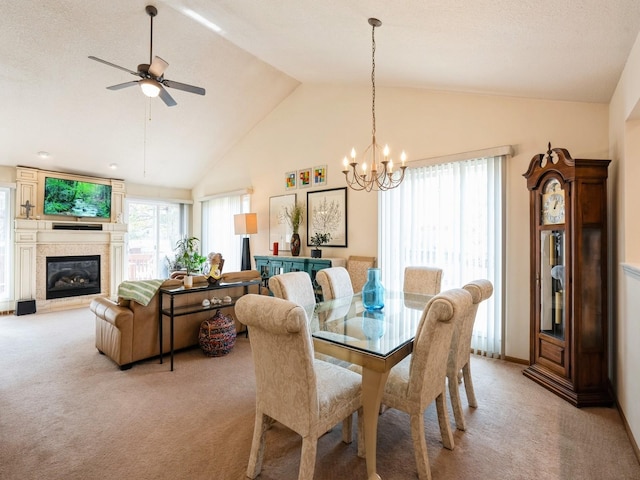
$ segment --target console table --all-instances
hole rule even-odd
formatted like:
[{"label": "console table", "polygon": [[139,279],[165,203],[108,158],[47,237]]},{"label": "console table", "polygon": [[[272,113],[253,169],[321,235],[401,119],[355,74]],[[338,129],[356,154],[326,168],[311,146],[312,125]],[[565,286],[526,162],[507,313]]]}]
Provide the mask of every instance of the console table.
[{"label": "console table", "polygon": [[[171,371],[174,371],[174,318],[204,311],[233,307],[239,297],[233,297],[230,302],[205,306],[200,303],[181,306],[174,306],[174,299],[178,296],[193,293],[197,293],[205,291],[213,291],[221,289],[237,287],[244,287],[244,294],[249,293],[249,286],[257,286],[259,295],[261,282],[260,280],[247,280],[249,281],[229,282],[220,282],[216,284],[199,285],[188,288],[181,286],[177,288],[160,288],[158,296],[159,305],[158,312],[159,327],[160,357],[160,363],[163,363],[163,316],[168,316],[170,319],[170,347]],[[166,296],[169,301],[167,307],[164,302]]]},{"label": "console table", "polygon": [[319,270],[327,268],[339,266],[346,267],[346,259],[342,258],[324,258],[281,256],[254,256],[256,268],[260,273],[264,286],[268,288],[268,279],[272,276],[284,273],[299,271],[307,272],[310,276],[315,290],[318,287],[315,280],[316,274]]}]

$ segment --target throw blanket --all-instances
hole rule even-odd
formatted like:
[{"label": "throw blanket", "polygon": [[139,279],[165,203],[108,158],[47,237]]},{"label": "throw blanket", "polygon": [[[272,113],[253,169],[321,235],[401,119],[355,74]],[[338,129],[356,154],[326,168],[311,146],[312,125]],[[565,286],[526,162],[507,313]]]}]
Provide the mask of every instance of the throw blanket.
[{"label": "throw blanket", "polygon": [[118,296],[126,300],[132,300],[144,306],[148,305],[160,287],[164,280],[160,279],[154,280],[123,281],[118,288]]}]

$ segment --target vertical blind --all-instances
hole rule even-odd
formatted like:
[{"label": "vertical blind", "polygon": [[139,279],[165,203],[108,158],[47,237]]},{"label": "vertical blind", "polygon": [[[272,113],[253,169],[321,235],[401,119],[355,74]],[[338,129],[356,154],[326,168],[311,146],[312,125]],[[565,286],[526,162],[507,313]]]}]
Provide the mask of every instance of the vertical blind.
[{"label": "vertical blind", "polygon": [[494,285],[494,296],[480,305],[475,322],[472,346],[475,352],[490,356],[503,355],[502,286],[503,256],[504,165],[506,156],[501,156],[477,158],[436,165],[407,168],[404,182],[396,189],[379,193],[379,242],[378,263],[381,269],[384,286],[402,286],[405,266],[435,266],[443,269],[442,290],[459,287],[475,279],[486,278]]}]

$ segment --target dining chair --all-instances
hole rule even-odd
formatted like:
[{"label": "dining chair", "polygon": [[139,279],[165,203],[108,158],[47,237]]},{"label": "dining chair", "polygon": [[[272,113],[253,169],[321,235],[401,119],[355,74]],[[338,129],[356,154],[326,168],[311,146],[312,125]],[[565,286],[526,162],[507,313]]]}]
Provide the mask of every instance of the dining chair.
[{"label": "dining chair", "polygon": [[369,256],[349,256],[347,260],[347,268],[352,284],[353,291],[357,293],[361,292],[363,287],[367,280],[367,270],[376,266],[376,258]]},{"label": "dining chair", "polygon": [[466,284],[463,288],[471,294],[472,300],[472,307],[469,313],[457,327],[453,335],[448,359],[447,372],[449,395],[457,429],[464,431],[466,427],[460,398],[459,385],[464,378],[464,385],[469,406],[474,408],[478,406],[474,391],[470,369],[470,358],[472,334],[478,307],[481,302],[490,298],[493,292],[493,285],[489,280],[481,279]]},{"label": "dining chair", "polygon": [[450,426],[446,401],[446,383],[447,361],[452,337],[457,324],[469,313],[472,307],[471,293],[463,289],[453,289],[440,293],[431,299],[424,310],[416,332],[412,355],[407,357],[391,369],[383,394],[382,403],[388,407],[409,413],[414,453],[419,480],[431,479],[431,475],[424,429],[424,410],[435,400],[443,446],[448,449],[454,449],[454,441]]},{"label": "dining chair", "polygon": [[408,293],[427,294],[434,295],[440,293],[442,276],[443,272],[441,268],[424,266],[407,266],[404,271],[404,275],[403,292]]},{"label": "dining chair", "polygon": [[321,287],[324,301],[331,300],[342,297],[346,297],[354,294],[354,292],[348,271],[343,267],[333,267],[319,270],[316,275],[316,281]]},{"label": "dining chair", "polygon": [[[250,478],[256,478],[261,472],[267,432],[274,419],[302,436],[301,456],[298,480],[311,480],[314,474],[318,439],[335,425],[342,422],[342,441],[349,444],[352,439],[352,414],[357,411],[361,412],[361,377],[354,372],[323,361],[314,359],[312,342],[305,310],[294,302],[273,297],[253,294],[247,294],[237,301],[235,311],[240,321],[250,329],[250,339],[256,378],[256,412],[251,450],[246,475]],[[362,443],[362,429],[358,428],[358,443]]]}]

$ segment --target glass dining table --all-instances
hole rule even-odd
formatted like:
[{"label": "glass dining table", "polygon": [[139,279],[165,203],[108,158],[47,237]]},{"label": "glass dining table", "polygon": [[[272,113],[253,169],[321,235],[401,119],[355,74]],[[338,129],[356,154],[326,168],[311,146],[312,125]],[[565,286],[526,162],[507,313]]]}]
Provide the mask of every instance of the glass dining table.
[{"label": "glass dining table", "polygon": [[384,306],[381,311],[368,311],[363,307],[361,295],[357,294],[318,303],[307,308],[315,351],[362,367],[362,397],[367,475],[369,480],[381,478],[376,471],[377,425],[382,395],[391,368],[412,352],[415,333],[425,307],[433,296],[395,292],[386,292]]}]

